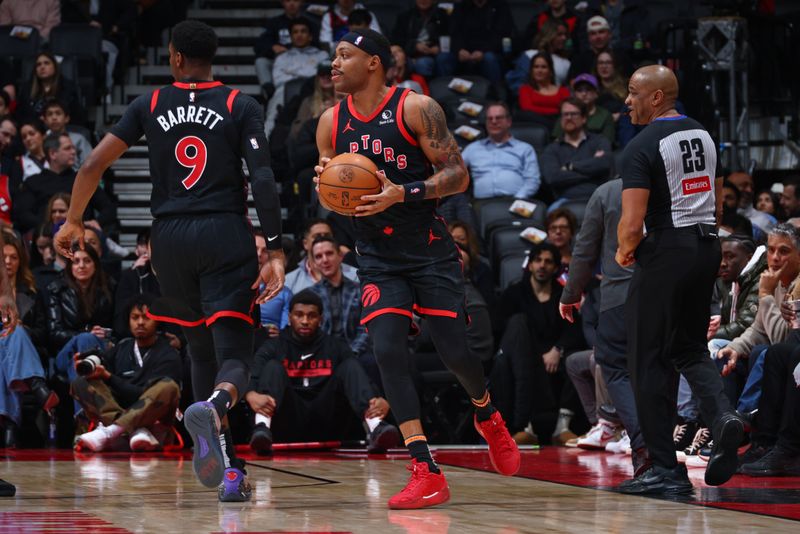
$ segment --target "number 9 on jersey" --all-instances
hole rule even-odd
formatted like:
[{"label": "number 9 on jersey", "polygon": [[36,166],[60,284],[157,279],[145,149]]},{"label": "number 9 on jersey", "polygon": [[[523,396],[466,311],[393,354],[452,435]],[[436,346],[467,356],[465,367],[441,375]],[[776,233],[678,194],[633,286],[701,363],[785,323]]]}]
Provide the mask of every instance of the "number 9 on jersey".
[{"label": "number 9 on jersey", "polygon": [[175,156],[179,164],[192,170],[182,181],[183,186],[188,190],[192,188],[199,180],[203,173],[207,162],[207,151],[206,146],[202,140],[195,136],[187,136],[180,139],[176,145],[175,150]]}]

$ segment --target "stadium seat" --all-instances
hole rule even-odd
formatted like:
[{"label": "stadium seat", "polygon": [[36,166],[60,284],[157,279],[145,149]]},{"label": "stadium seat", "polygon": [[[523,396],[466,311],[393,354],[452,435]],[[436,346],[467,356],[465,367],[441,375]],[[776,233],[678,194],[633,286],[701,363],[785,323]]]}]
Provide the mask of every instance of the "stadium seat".
[{"label": "stadium seat", "polygon": [[104,70],[105,60],[102,53],[102,29],[86,24],[62,24],[52,29],[50,36],[50,47],[54,54],[74,58],[77,63],[78,78],[76,81],[81,90],[85,107],[95,104],[103,90]]},{"label": "stadium seat", "polygon": [[412,6],[409,2],[394,0],[373,0],[364,2],[364,6],[377,18],[383,34],[389,36],[393,30],[398,15]]},{"label": "stadium seat", "polygon": [[499,290],[502,291],[512,284],[520,280],[522,277],[524,271],[523,267],[528,251],[526,250],[518,255],[510,255],[506,257],[501,261],[499,269]]},{"label": "stadium seat", "polygon": [[581,227],[587,205],[587,201],[582,201],[572,200],[574,201],[569,201],[561,205],[560,208],[568,210],[574,214],[577,220],[578,227]]},{"label": "stadium seat", "polygon": [[537,154],[537,156],[541,154],[547,145],[550,139],[550,131],[544,125],[537,123],[513,122],[511,128],[511,132],[514,137],[533,146]]},{"label": "stadium seat", "polygon": [[509,207],[513,203],[515,199],[508,197],[500,197],[477,202],[476,214],[478,219],[478,226],[481,237],[485,240],[489,237],[489,233],[490,227],[500,225],[507,225],[517,221],[526,226],[535,226],[539,228],[543,228],[546,211],[546,206],[540,200],[528,200],[537,206],[532,216],[528,218],[522,217],[508,211]]},{"label": "stadium seat", "polygon": [[[491,87],[489,80],[481,76],[468,76],[445,76],[432,79],[429,83],[430,96],[441,104],[447,103],[449,104],[462,102],[466,100],[484,102],[489,98]],[[464,93],[457,92],[449,88],[448,86],[452,79],[457,77],[473,82],[473,85],[468,92]]]},{"label": "stadium seat", "polygon": [[0,51],[2,51],[2,58],[0,58],[0,68],[10,68],[8,79],[28,80],[30,76],[24,76],[23,63],[28,59],[33,62],[41,44],[41,40],[38,32],[34,27],[27,39],[23,39],[11,36],[11,31],[14,25],[2,25],[0,28]]},{"label": "stadium seat", "polygon": [[499,228],[491,233],[489,244],[489,251],[492,263],[493,270],[496,272],[502,261],[505,257],[512,256],[518,257],[524,251],[530,247],[530,242],[520,237],[520,232],[527,226],[520,224],[518,225],[511,225]]}]

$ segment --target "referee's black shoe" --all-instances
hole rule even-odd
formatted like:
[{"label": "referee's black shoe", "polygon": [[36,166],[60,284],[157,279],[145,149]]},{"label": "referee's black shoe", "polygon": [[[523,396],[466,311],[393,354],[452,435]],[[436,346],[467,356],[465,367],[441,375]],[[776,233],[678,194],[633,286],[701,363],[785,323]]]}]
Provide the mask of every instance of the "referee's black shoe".
[{"label": "referee's black shoe", "polygon": [[616,488],[620,493],[639,495],[690,495],[693,491],[693,487],[688,477],[686,466],[681,463],[670,469],[655,465],[651,466],[637,477],[625,481]]},{"label": "referee's black shoe", "polygon": [[744,422],[736,412],[726,412],[714,424],[712,429],[713,445],[705,473],[705,481],[707,485],[716,486],[726,483],[733,475],[738,467],[738,448],[741,444],[744,433]]}]

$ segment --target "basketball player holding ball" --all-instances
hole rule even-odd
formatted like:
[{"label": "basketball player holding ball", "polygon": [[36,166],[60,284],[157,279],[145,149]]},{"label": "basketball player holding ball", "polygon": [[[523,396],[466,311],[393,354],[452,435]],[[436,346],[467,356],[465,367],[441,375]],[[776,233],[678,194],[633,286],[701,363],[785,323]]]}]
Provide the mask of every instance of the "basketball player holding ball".
[{"label": "basketball player holding ball", "polygon": [[475,405],[475,427],[488,443],[491,461],[496,470],[505,475],[516,474],[521,459],[501,416],[491,405],[481,364],[467,349],[463,278],[458,252],[443,221],[435,212],[438,198],[465,191],[470,180],[458,147],[448,129],[442,108],[431,98],[384,84],[391,59],[390,44],[383,36],[366,28],[348,33],[339,41],[331,67],[335,91],[349,95],[322,115],[316,132],[321,164],[315,168],[317,184],[326,164],[336,155],[351,152],[366,156],[376,164],[383,187],[381,193],[361,197],[369,203],[355,207],[356,244],[362,293],[362,323],[368,326],[387,395],[412,458],[408,485],[387,502],[391,509],[423,508],[447,502],[450,493],[445,477],[431,456],[420,420],[420,407],[409,369],[407,339],[414,311],[429,321],[431,336],[444,363],[458,379]]}]

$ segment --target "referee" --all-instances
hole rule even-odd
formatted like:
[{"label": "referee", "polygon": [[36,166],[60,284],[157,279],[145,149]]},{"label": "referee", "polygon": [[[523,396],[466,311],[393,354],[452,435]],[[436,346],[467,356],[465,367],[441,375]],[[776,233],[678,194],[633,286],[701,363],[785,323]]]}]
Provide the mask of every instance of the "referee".
[{"label": "referee", "polygon": [[675,76],[667,67],[655,65],[638,69],[631,78],[626,103],[633,124],[649,125],[628,144],[623,155],[622,214],[618,228],[618,249],[615,260],[622,266],[636,264],[625,309],[628,339],[628,358],[641,430],[649,453],[650,467],[618,487],[621,492],[639,494],[680,494],[693,492],[685,466],[677,462],[672,433],[675,416],[678,372],[683,374],[700,401],[701,414],[712,429],[713,445],[704,480],[709,485],[723,485],[737,468],[737,449],[743,437],[743,424],[724,394],[719,372],[709,356],[706,338],[712,289],[721,259],[721,252],[715,223],[722,211],[721,193],[722,181],[715,144],[708,132],[696,121],[678,113],[675,108],[679,85]]}]

